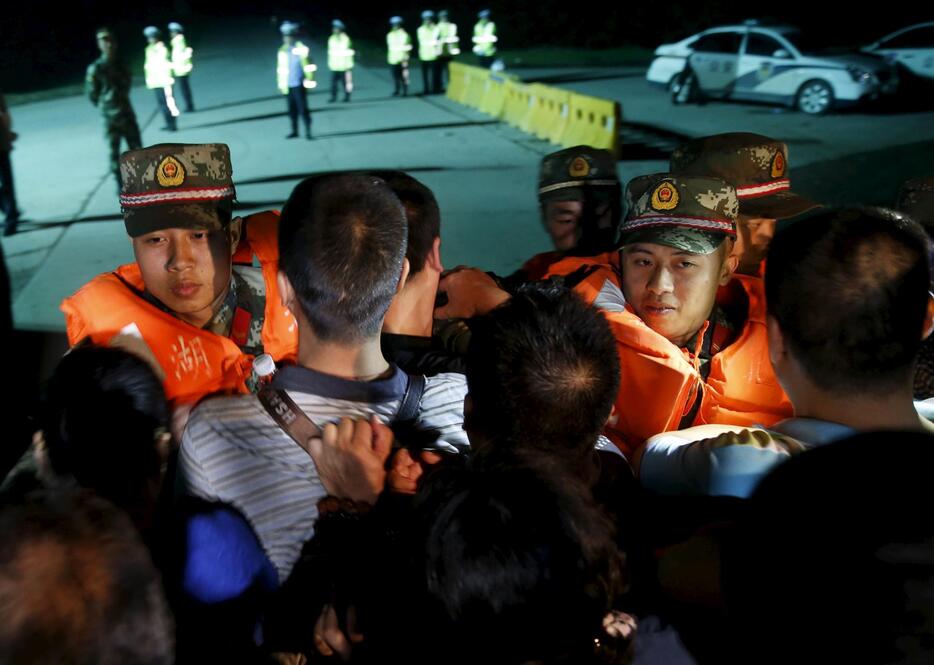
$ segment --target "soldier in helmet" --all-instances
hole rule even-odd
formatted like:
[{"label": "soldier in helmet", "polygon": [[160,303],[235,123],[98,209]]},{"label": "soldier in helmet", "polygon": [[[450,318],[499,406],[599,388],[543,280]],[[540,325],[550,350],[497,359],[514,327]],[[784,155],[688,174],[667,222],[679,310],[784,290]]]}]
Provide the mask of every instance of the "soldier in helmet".
[{"label": "soldier in helmet", "polygon": [[96,34],[97,44],[101,54],[99,58],[88,67],[86,78],[86,92],[91,102],[100,109],[104,123],[105,136],[110,148],[110,169],[116,179],[118,191],[121,187],[119,160],[122,142],[126,143],[128,149],[132,150],[139,149],[142,145],[139,127],[129,97],[131,82],[131,73],[126,64],[118,57],[116,41],[111,30],[107,28],[100,28]]},{"label": "soldier in helmet", "polygon": [[291,126],[291,131],[286,138],[298,138],[298,121],[301,116],[304,126],[306,139],[312,140],[312,117],[308,106],[307,91],[317,86],[314,77],[317,66],[311,61],[310,50],[298,37],[299,24],[287,21],[280,26],[283,42],[278,52],[277,61],[277,82],[280,92],[286,97]]},{"label": "soldier in helmet", "polygon": [[193,68],[193,50],[187,43],[183,26],[177,22],[169,22],[168,27],[170,35],[172,73],[179,86],[182,97],[185,102],[185,112],[191,112],[195,111],[189,78]]},{"label": "soldier in helmet", "polygon": [[332,25],[332,33],[328,41],[328,66],[332,74],[330,103],[336,102],[339,85],[343,88],[344,96],[344,102],[349,102],[353,88],[352,72],[354,65],[354,57],[355,53],[351,39],[347,34],[345,24],[339,20],[333,20]]},{"label": "soldier in helmet", "polygon": [[[98,345],[123,344],[149,358],[161,374],[168,399],[177,405],[189,405],[214,392],[245,392],[253,356],[266,352],[278,359],[292,357],[297,347],[297,332],[293,315],[281,304],[276,283],[278,213],[269,211],[242,218],[233,216],[234,189],[229,150],[225,144],[163,144],[124,153],[120,159],[122,179],[121,205],[136,261],[94,278],[61,304],[71,345],[87,339]],[[262,267],[253,267],[254,256]]]},{"label": "soldier in helmet", "polygon": [[410,36],[403,26],[403,18],[394,15],[390,20],[391,29],[387,35],[387,61],[391,68],[394,82],[394,89],[393,96],[407,96],[409,82],[409,63],[412,46],[412,41]]},{"label": "soldier in helmet", "polygon": [[145,52],[145,79],[147,88],[153,90],[157,105],[163,116],[166,124],[163,129],[169,131],[176,131],[177,127],[176,119],[180,113],[174,100],[172,66],[169,56],[169,52],[162,39],[162,32],[156,26],[148,26],[143,31],[148,43]]}]

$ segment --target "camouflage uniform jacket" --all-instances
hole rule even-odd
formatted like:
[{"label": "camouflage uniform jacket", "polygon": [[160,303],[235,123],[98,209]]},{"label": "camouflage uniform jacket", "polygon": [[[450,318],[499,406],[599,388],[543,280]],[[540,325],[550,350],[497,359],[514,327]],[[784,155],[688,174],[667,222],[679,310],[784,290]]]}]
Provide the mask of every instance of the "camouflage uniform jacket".
[{"label": "camouflage uniform jacket", "polygon": [[86,92],[92,104],[100,108],[105,119],[110,121],[127,114],[134,115],[129,96],[132,78],[129,68],[119,59],[109,60],[102,56],[88,67],[86,77]]}]

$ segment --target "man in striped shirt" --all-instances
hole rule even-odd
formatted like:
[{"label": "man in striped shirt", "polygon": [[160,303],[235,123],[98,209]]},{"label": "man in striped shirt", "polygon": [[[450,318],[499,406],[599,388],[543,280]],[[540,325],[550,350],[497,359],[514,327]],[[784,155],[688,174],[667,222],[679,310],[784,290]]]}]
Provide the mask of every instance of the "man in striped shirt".
[{"label": "man in striped shirt", "polygon": [[[410,377],[384,359],[380,349],[380,329],[391,300],[404,284],[409,268],[405,258],[407,227],[402,205],[386,184],[374,176],[345,174],[308,178],[296,187],[282,211],[279,234],[280,268],[278,283],[284,304],[296,315],[299,331],[298,364],[280,367],[271,386],[285,391],[311,420],[322,427],[343,417],[376,417],[387,422],[397,417]],[[314,533],[318,500],[327,495],[335,480],[280,428],[254,395],[209,399],[195,410],[183,437],[179,462],[181,486],[187,494],[231,504],[243,513],[254,528],[281,581],[288,576],[304,544]],[[443,374],[426,379],[414,427],[431,433],[436,448],[453,452],[469,445],[462,424],[466,385],[462,375]]]}]

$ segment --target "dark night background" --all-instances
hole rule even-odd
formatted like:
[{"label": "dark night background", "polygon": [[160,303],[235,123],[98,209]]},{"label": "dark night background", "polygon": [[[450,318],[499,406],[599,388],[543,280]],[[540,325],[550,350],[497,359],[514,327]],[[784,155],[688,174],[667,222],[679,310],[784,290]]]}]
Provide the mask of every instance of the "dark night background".
[{"label": "dark night background", "polygon": [[46,0],[6,3],[0,13],[0,89],[10,93],[80,82],[86,65],[97,56],[93,32],[98,25],[110,25],[117,29],[125,54],[141,54],[144,44],[141,28],[150,23],[164,26],[170,19],[185,22],[190,42],[197,46],[198,34],[211,29],[214,21],[228,17],[255,18],[270,25],[271,39],[278,39],[269,17],[303,20],[314,35],[326,35],[331,18],[342,17],[357,40],[382,40],[389,16],[399,14],[405,17],[410,30],[417,26],[421,10],[447,8],[463,35],[468,34],[480,8],[491,8],[501,36],[501,48],[514,49],[544,45],[598,49],[634,45],[653,49],[661,43],[680,39],[705,28],[750,18],[770,18],[819,33],[827,45],[864,45],[897,28],[934,18],[934,9],[923,10],[913,3],[911,12],[881,12],[876,4],[872,11],[836,3],[799,1],[756,5],[718,0],[685,3],[657,1],[641,2],[587,3],[558,0],[468,2],[455,0],[442,5],[404,0],[381,2],[273,2],[168,0],[162,3],[136,3],[116,0],[57,2]]}]

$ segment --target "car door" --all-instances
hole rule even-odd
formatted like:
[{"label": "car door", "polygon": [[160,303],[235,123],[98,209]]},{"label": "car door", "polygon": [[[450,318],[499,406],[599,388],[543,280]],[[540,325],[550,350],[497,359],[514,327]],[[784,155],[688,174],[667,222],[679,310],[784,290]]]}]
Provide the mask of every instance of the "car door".
[{"label": "car door", "polygon": [[794,58],[787,45],[779,41],[775,36],[759,31],[751,30],[746,36],[739,59],[737,80],[733,96],[740,99],[768,101],[775,97],[782,97],[795,92],[782,89],[776,77],[789,69],[794,64]]},{"label": "car door", "polygon": [[934,79],[934,25],[924,25],[901,32],[880,43],[874,51],[887,56],[916,75]]},{"label": "car door", "polygon": [[736,79],[740,45],[742,40],[742,33],[735,31],[722,31],[704,35],[694,43],[694,51],[689,60],[689,65],[696,76],[699,86],[704,93],[716,96],[728,96]]}]

